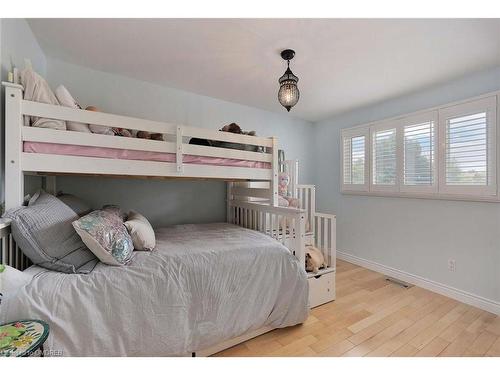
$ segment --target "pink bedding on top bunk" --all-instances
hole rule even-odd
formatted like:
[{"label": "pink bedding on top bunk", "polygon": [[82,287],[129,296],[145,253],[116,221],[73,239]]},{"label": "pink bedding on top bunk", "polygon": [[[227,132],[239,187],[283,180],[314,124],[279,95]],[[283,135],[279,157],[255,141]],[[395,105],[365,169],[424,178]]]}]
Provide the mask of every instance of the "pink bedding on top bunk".
[{"label": "pink bedding on top bunk", "polygon": [[[144,151],[121,149],[87,146],[72,145],[52,143],[32,142],[24,142],[23,148],[24,152],[31,153],[51,154],[77,156],[94,157],[112,159],[118,159],[148,161],[171,162],[176,162],[176,155],[173,153],[167,153],[148,151]],[[264,162],[215,157],[188,155],[184,154],[183,157],[183,163],[225,166],[241,167],[271,169],[271,163]]]}]

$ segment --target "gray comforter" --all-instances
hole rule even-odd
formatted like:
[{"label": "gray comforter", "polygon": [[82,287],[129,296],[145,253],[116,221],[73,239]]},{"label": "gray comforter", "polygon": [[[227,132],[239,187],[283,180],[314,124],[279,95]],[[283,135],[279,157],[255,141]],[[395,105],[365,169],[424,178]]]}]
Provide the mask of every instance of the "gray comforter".
[{"label": "gray comforter", "polygon": [[308,317],[308,286],[305,273],[294,256],[282,245],[263,234],[228,224],[181,225],[157,230],[157,248],[152,252],[137,252],[129,265],[124,267],[107,266],[101,263],[88,275],[66,274],[35,268],[28,271],[36,274],[31,282],[11,298],[2,302],[0,321],[35,318],[46,320],[50,325],[51,333],[44,347],[67,356],[152,356],[183,355],[200,350],[266,325],[276,328],[299,324]]}]

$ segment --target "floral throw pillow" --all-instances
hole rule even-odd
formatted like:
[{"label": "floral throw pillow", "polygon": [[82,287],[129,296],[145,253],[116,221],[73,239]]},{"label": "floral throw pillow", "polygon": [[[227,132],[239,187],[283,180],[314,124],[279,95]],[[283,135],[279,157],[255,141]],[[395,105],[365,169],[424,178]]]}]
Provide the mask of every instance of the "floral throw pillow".
[{"label": "floral throw pillow", "polygon": [[105,264],[118,266],[127,264],[132,258],[134,248],[132,239],[129,234],[120,217],[113,213],[103,210],[96,210],[73,222],[73,226],[80,237],[87,247]]}]

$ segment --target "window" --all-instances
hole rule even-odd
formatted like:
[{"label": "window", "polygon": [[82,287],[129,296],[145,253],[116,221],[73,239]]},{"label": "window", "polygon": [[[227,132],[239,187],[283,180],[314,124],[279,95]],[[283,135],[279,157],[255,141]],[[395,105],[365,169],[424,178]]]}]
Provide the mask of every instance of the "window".
[{"label": "window", "polygon": [[365,136],[356,136],[358,137],[346,138],[344,146],[347,157],[344,161],[344,180],[346,184],[360,185],[364,185],[365,153]]},{"label": "window", "polygon": [[496,98],[492,97],[446,108],[440,112],[440,120],[441,134],[443,141],[441,160],[442,175],[441,180],[441,190],[448,193],[465,194],[496,195],[496,173],[495,169],[496,163],[496,144],[495,139],[496,135]]},{"label": "window", "polygon": [[389,125],[382,125],[384,126],[372,128],[372,190],[394,190],[397,185],[397,166],[396,143],[396,128]]},{"label": "window", "polygon": [[367,147],[366,147],[368,135],[366,131],[356,132],[345,131],[342,136],[342,157],[343,161],[342,168],[343,187],[347,187],[351,190],[365,190],[367,188],[368,172],[366,163],[367,159]]},{"label": "window", "polygon": [[428,113],[407,118],[402,121],[402,140],[403,152],[402,175],[402,182],[401,191],[426,192],[435,191],[437,186],[435,160],[436,136],[435,129],[437,125],[437,111],[433,111]]},{"label": "window", "polygon": [[446,157],[445,161],[446,165],[446,184],[451,185],[487,185],[488,146],[487,141],[487,129],[486,112],[481,112],[475,114],[449,119],[446,125]]},{"label": "window", "polygon": [[343,130],[342,135],[342,191],[363,191],[369,194],[428,197],[453,197],[461,199],[482,199],[500,201],[497,191],[497,147],[496,136],[497,120],[496,115],[497,95],[450,106],[446,106],[430,111]]}]

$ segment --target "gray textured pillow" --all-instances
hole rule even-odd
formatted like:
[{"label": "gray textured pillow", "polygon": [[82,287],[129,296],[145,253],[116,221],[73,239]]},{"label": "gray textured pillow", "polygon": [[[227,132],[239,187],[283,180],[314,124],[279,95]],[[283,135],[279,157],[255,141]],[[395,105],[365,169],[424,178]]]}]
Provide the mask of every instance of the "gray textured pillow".
[{"label": "gray textured pillow", "polygon": [[72,222],[78,219],[77,214],[70,208],[56,197],[41,191],[36,199],[32,199],[27,207],[21,207],[9,210],[4,216],[12,219],[12,233],[15,240],[24,253],[33,263],[45,268],[66,273],[89,273],[95,266],[98,260],[84,244],[72,226]]},{"label": "gray textured pillow", "polygon": [[86,215],[92,211],[92,208],[85,202],[81,199],[71,194],[61,194],[57,195],[58,200],[59,199],[68,206],[80,217]]}]

